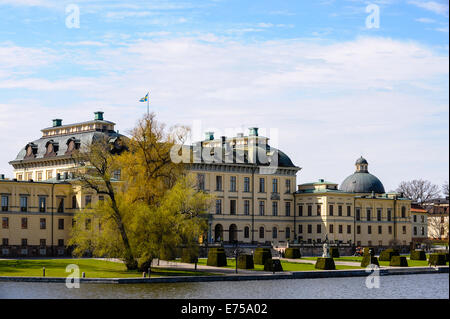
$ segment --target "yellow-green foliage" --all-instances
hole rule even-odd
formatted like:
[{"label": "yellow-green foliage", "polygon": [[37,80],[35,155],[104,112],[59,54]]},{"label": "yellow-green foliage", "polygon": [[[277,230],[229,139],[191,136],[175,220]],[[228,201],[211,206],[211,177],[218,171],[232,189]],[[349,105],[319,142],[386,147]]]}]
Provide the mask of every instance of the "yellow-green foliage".
[{"label": "yellow-green foliage", "polygon": [[227,266],[227,260],[224,248],[210,248],[208,254],[207,265],[210,266],[223,267]]},{"label": "yellow-green foliage", "polygon": [[286,248],[285,253],[285,258],[292,259],[296,259],[301,258],[300,248]]},{"label": "yellow-green foliage", "polygon": [[392,256],[391,260],[389,265],[391,266],[404,267],[408,267],[408,263],[406,257],[402,256]]},{"label": "yellow-green foliage", "polygon": [[254,264],[260,265],[264,265],[266,260],[272,258],[272,256],[270,248],[256,248],[254,252]]},{"label": "yellow-green foliage", "polygon": [[240,269],[254,269],[253,255],[239,255],[238,259],[238,263],[237,267]]},{"label": "yellow-green foliage", "polygon": [[329,257],[318,257],[315,266],[316,269],[327,270],[334,270],[336,269],[335,264],[333,258]]}]

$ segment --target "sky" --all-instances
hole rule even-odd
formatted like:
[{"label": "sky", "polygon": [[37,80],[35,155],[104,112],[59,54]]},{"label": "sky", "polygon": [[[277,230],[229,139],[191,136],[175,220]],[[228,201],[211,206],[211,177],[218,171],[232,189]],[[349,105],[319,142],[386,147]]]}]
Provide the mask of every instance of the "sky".
[{"label": "sky", "polygon": [[106,120],[115,122],[120,133],[127,134],[146,111],[146,105],[138,100],[150,91],[150,108],[166,126],[184,125],[192,128],[193,140],[203,139],[205,131],[214,131],[216,136],[231,136],[255,126],[302,169],[297,176],[298,184],[322,179],[340,183],[355,170],[354,163],[361,155],[368,160],[370,172],[380,178],[387,191],[395,190],[400,182],[421,178],[441,186],[449,177],[449,2],[445,0],[319,0],[315,1],[283,0],[116,1],[106,0],[0,0],[0,172],[12,178],[12,167],[8,164],[27,143],[41,137],[41,129],[51,126],[51,119],[60,118],[67,124],[93,119],[93,111],[104,111]]}]

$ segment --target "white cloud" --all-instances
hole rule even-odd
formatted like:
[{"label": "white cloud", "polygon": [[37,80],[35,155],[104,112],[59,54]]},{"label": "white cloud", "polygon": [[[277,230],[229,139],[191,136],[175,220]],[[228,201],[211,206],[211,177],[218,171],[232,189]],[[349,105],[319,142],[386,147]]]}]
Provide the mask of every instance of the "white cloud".
[{"label": "white cloud", "polygon": [[448,0],[447,3],[443,2],[442,3],[433,1],[409,1],[409,3],[414,5],[420,8],[436,13],[436,14],[448,16],[449,9]]},{"label": "white cloud", "polygon": [[421,23],[431,24],[429,23],[435,23],[437,22],[433,19],[425,18],[419,18],[417,19],[414,20]]}]

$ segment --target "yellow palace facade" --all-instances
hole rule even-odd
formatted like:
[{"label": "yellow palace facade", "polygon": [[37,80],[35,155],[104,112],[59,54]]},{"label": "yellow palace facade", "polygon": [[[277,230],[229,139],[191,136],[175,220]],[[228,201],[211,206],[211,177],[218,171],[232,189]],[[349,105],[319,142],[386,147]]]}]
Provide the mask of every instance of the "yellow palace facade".
[{"label": "yellow palace facade", "polygon": [[[355,164],[357,170],[339,185],[322,180],[296,186],[296,177],[301,168],[293,164],[290,158],[280,150],[270,147],[268,138],[258,135],[258,128],[251,128],[248,135],[240,134],[234,137],[214,138],[213,132],[207,132],[205,139],[189,146],[194,160],[186,164],[191,172],[197,176],[199,190],[215,194],[215,202],[209,214],[209,226],[206,240],[210,243],[216,242],[250,244],[320,243],[327,239],[333,243],[380,246],[399,245],[409,245],[411,241],[411,201],[398,194],[386,194],[382,182],[368,172],[368,162],[361,157]],[[123,137],[114,130],[115,123],[103,120],[103,112],[96,112],[93,120],[81,123],[62,125],[62,120],[53,120],[53,126],[42,130],[42,137],[25,145],[14,160],[10,162],[14,169],[14,176],[11,180],[0,175],[1,222],[0,233],[0,256],[16,256],[63,255],[68,253],[67,242],[70,237],[74,214],[103,198],[89,190],[82,189],[73,183],[71,170],[74,166],[70,158],[71,152],[83,145],[91,142],[100,135],[109,135],[111,143],[116,143]]]}]

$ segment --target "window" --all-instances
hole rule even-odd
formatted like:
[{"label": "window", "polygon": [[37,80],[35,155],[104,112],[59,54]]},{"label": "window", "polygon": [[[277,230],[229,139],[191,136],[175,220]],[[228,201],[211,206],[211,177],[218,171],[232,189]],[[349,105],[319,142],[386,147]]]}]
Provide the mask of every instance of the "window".
[{"label": "window", "polygon": [[290,216],[291,206],[291,202],[285,202],[285,216],[289,217]]},{"label": "window", "polygon": [[115,170],[113,173],[113,178],[117,180],[121,180],[121,170]]},{"label": "window", "polygon": [[244,238],[249,238],[249,227],[246,226],[244,229]]},{"label": "window", "polygon": [[250,192],[250,178],[248,177],[244,177],[244,192]]},{"label": "window", "polygon": [[371,209],[367,209],[366,211],[367,221],[371,221]]},{"label": "window", "polygon": [[303,233],[303,225],[299,225],[298,230],[298,231],[300,234]]},{"label": "window", "polygon": [[273,227],[272,232],[272,238],[275,239],[277,238],[277,228],[275,227]]},{"label": "window", "polygon": [[391,209],[388,209],[387,214],[387,221],[391,221],[392,219],[392,213]]},{"label": "window", "polygon": [[64,230],[64,219],[58,219],[58,229],[60,230]]},{"label": "window", "polygon": [[23,246],[27,246],[27,239],[21,239],[21,245]]},{"label": "window", "polygon": [[339,205],[338,208],[338,216],[342,216],[343,212],[343,210],[342,205]]},{"label": "window", "polygon": [[46,210],[46,197],[41,197],[43,196],[39,197],[39,212],[45,212]]},{"label": "window", "polygon": [[421,227],[421,235],[424,236],[425,235],[425,231],[424,227]]},{"label": "window", "polygon": [[371,234],[372,233],[372,229],[370,225],[368,227],[368,234]]},{"label": "window", "polygon": [[64,247],[64,239],[58,239],[58,246],[60,247]]},{"label": "window", "polygon": [[260,227],[259,230],[259,235],[260,239],[264,239],[265,236],[264,231],[264,227]]},{"label": "window", "polygon": [[406,234],[406,226],[402,226],[402,233],[405,234]]},{"label": "window", "polygon": [[40,239],[40,245],[41,247],[45,247],[46,245],[46,239]]},{"label": "window", "polygon": [[37,181],[42,181],[42,172],[37,172],[36,177]]},{"label": "window", "polygon": [[265,205],[264,201],[260,201],[259,204],[259,214],[260,216],[264,216],[265,214]]},{"label": "window", "polygon": [[26,217],[22,218],[21,219],[21,228],[23,229],[27,229],[28,227],[28,221]]},{"label": "window", "polygon": [[244,200],[244,215],[249,215],[250,205],[250,201],[248,200]]},{"label": "window", "polygon": [[101,194],[98,198],[99,201],[102,202],[104,201],[104,196],[102,195]]},{"label": "window", "polygon": [[341,235],[343,232],[343,225],[339,225],[338,227],[338,231]]},{"label": "window", "polygon": [[272,192],[274,193],[278,193],[278,179],[273,179],[272,182]]},{"label": "window", "polygon": [[272,208],[273,216],[278,216],[278,202],[274,201],[273,203],[272,201]]},{"label": "window", "polygon": [[347,234],[351,234],[351,225],[347,225]]},{"label": "window", "polygon": [[317,207],[317,216],[320,216],[321,214],[321,205],[317,205],[316,209]]},{"label": "window", "polygon": [[406,207],[404,206],[402,206],[401,211],[401,216],[402,218],[406,218]]},{"label": "window", "polygon": [[291,232],[289,227],[287,227],[285,231],[286,237],[287,239],[290,238],[290,232]]},{"label": "window", "polygon": [[360,221],[360,208],[356,208],[356,216],[355,217],[357,221]]},{"label": "window", "polygon": [[308,224],[307,227],[307,231],[308,233],[312,233],[312,225]]},{"label": "window", "polygon": [[236,200],[230,200],[230,215],[236,215]]},{"label": "window", "polygon": [[285,183],[286,189],[286,193],[290,193],[291,191],[291,181],[288,179],[286,179]]},{"label": "window", "polygon": [[26,196],[21,196],[20,199],[20,211],[23,212],[27,212],[28,201],[28,197]]},{"label": "window", "polygon": [[321,233],[321,225],[319,224],[317,224],[317,233]]},{"label": "window", "polygon": [[421,216],[421,223],[424,223],[425,221],[424,216]]},{"label": "window", "polygon": [[359,224],[357,227],[357,234],[361,234],[361,227]]},{"label": "window", "polygon": [[392,234],[392,226],[388,226],[388,233],[391,234]]},{"label": "window", "polygon": [[58,200],[58,210],[57,208],[58,213],[63,213],[64,211],[64,198],[60,198],[56,199]]},{"label": "window", "polygon": [[9,197],[5,195],[2,195],[1,198],[1,210],[4,211],[8,211],[9,203]]},{"label": "window", "polygon": [[381,221],[382,219],[382,209],[377,209],[377,221]]},{"label": "window", "polygon": [[72,199],[72,209],[76,209],[77,207],[77,200],[76,196],[73,196]]},{"label": "window", "polygon": [[334,212],[333,211],[334,206],[333,205],[329,205],[329,216],[333,216]]},{"label": "window", "polygon": [[205,175],[203,174],[197,174],[197,186],[199,190],[205,190]]},{"label": "window", "polygon": [[50,170],[46,172],[46,178],[47,180],[52,178],[52,170]]},{"label": "window", "polygon": [[262,193],[266,192],[265,191],[265,180],[264,178],[260,178],[259,188],[259,192]]},{"label": "window", "polygon": [[222,214],[222,201],[221,199],[217,199],[216,202],[216,214]]},{"label": "window", "polygon": [[4,229],[8,229],[9,227],[9,218],[7,217],[2,217],[2,228]]},{"label": "window", "polygon": [[9,239],[7,238],[2,238],[2,245],[4,246],[8,246],[9,244]]},{"label": "window", "polygon": [[334,225],[332,224],[330,225],[329,226],[329,233],[333,233],[334,231]]},{"label": "window", "polygon": [[414,235],[417,235],[417,228],[418,227],[414,226],[413,231]]},{"label": "window", "polygon": [[236,176],[231,176],[230,179],[230,192],[236,192]]},{"label": "window", "polygon": [[308,216],[312,216],[312,206],[310,205],[308,205]]},{"label": "window", "polygon": [[350,217],[351,215],[351,206],[347,206],[347,216]]},{"label": "window", "polygon": [[382,234],[382,226],[378,226],[378,234]]},{"label": "window", "polygon": [[46,218],[40,218],[40,229],[46,229]]},{"label": "window", "polygon": [[413,220],[416,224],[417,220],[417,215],[413,215]]},{"label": "window", "polygon": [[85,207],[89,207],[92,202],[92,196],[90,195],[86,195],[85,198]]},{"label": "window", "polygon": [[303,206],[301,205],[298,206],[299,210],[299,216],[303,216]]}]

